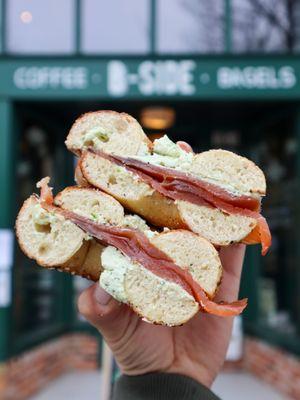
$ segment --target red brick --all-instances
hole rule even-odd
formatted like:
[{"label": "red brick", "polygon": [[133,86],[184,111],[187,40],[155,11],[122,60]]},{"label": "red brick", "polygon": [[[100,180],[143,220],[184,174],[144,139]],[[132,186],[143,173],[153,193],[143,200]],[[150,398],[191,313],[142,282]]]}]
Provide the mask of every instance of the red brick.
[{"label": "red brick", "polygon": [[272,384],[276,388],[284,394],[299,399],[300,397],[300,361],[291,355],[279,349],[270,346],[254,339],[247,339],[245,345],[245,351],[243,361],[244,368],[257,376],[261,379]]},{"label": "red brick", "polygon": [[0,366],[0,381],[1,399],[14,400],[24,400],[42,388],[50,381],[65,372],[72,369],[87,370],[96,369],[98,362],[98,340],[86,334],[69,334],[38,346],[30,351],[15,357],[5,364]]}]

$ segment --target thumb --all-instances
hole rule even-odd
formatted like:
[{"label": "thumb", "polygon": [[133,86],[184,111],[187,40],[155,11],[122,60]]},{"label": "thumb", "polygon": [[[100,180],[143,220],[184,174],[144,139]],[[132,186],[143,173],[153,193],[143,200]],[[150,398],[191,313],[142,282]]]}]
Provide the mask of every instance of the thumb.
[{"label": "thumb", "polygon": [[78,300],[78,307],[79,311],[93,326],[97,328],[107,342],[111,344],[119,340],[127,328],[132,311],[125,305],[118,302],[100,287],[99,283],[96,283],[82,292]]}]

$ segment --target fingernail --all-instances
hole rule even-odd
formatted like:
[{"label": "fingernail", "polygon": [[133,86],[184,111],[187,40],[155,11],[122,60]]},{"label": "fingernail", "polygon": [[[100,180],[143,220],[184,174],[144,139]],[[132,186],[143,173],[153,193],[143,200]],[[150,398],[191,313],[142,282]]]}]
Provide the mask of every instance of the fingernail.
[{"label": "fingernail", "polygon": [[97,286],[94,292],[94,296],[96,301],[97,302],[102,305],[107,305],[111,299],[112,298],[110,294],[108,293],[103,289],[99,286]]}]

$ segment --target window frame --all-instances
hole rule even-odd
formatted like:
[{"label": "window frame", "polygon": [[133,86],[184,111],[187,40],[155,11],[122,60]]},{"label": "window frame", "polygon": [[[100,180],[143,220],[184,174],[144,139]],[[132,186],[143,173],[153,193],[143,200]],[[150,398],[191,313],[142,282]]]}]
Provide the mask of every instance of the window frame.
[{"label": "window frame", "polygon": [[[81,10],[81,0],[74,0],[74,5],[75,9],[74,16],[75,20],[74,25],[75,25],[73,43],[74,41],[74,52],[67,54],[57,54],[53,53],[40,54],[36,53],[32,54],[28,53],[24,54],[20,54],[20,56],[25,58],[35,56],[35,57],[62,56],[70,58],[75,56],[90,57],[82,51],[82,25],[80,9]],[[220,56],[231,55],[246,55],[250,53],[246,52],[235,52],[232,45],[232,0],[223,0],[224,2],[225,17],[224,26],[224,51],[220,51]],[[141,54],[134,54],[134,56],[160,56],[156,49],[157,49],[157,14],[157,0],[150,0],[149,27],[149,52]],[[0,0],[0,55],[8,55],[6,45],[6,21],[5,17],[6,13],[6,5],[8,0]],[[251,55],[278,55],[287,56],[291,54],[299,54],[300,50],[300,45],[299,49],[292,52],[288,51],[272,51],[268,52],[262,51],[255,51],[251,52]],[[167,56],[172,56],[187,56],[187,53],[163,53]],[[92,55],[94,56],[109,57],[115,56],[113,55],[99,52]],[[203,56],[215,55],[212,51],[207,53],[203,53]],[[197,56],[202,56],[200,52]],[[130,56],[130,54],[125,54],[125,56]],[[119,56],[123,54],[114,54]]]}]

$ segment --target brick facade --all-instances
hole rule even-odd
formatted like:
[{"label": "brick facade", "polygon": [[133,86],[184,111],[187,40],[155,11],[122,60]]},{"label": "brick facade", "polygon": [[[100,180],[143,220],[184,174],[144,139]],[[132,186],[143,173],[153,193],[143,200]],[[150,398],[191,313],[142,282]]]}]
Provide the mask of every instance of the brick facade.
[{"label": "brick facade", "polygon": [[243,362],[243,368],[256,376],[262,380],[270,384],[279,391],[293,399],[300,399],[300,360],[280,349],[271,346],[254,338],[247,338],[245,342],[245,348]]},{"label": "brick facade", "polygon": [[27,398],[40,390],[49,382],[65,372],[76,369],[83,370],[92,370],[98,368],[99,350],[99,344],[96,338],[90,335],[84,334],[69,334],[52,340],[24,353],[4,364],[0,365],[0,386],[1,400],[22,400]]},{"label": "brick facade", "polygon": [[[64,373],[73,370],[95,370],[98,366],[99,343],[95,337],[85,334],[69,334],[43,344],[15,358],[11,359],[8,363],[0,365],[0,386],[1,400],[24,400],[40,390],[49,382]],[[300,360],[285,352],[253,338],[246,338],[245,342],[243,359],[236,362],[229,362],[224,365],[226,370],[243,369],[256,376],[260,379],[270,384],[275,388],[292,399],[300,399]]]}]

